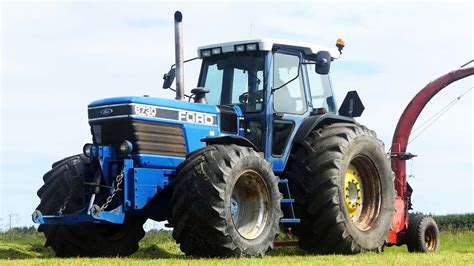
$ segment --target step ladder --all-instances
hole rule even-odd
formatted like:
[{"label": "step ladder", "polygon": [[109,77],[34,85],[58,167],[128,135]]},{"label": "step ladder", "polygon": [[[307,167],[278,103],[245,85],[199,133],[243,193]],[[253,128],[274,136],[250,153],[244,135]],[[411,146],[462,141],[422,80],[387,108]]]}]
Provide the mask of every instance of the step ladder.
[{"label": "step ladder", "polygon": [[281,200],[281,208],[285,216],[281,218],[280,223],[285,224],[291,224],[300,223],[300,219],[295,216],[294,208],[294,204],[295,200],[291,197],[291,195],[288,183],[288,179],[280,179],[279,184],[279,189],[282,194],[283,194],[283,198]]}]

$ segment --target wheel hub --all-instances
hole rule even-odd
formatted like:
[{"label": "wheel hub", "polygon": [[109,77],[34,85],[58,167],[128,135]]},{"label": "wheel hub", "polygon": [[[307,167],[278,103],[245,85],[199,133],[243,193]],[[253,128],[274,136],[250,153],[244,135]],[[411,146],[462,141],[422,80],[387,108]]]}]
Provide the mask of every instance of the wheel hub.
[{"label": "wheel hub", "polygon": [[359,218],[363,205],[363,190],[361,178],[357,170],[353,166],[349,166],[345,173],[344,188],[344,202],[348,212],[349,216],[354,223]]},{"label": "wheel hub", "polygon": [[425,246],[428,251],[435,251],[437,243],[436,234],[433,228],[428,228],[425,232]]},{"label": "wheel hub", "polygon": [[268,190],[262,177],[255,171],[248,170],[242,173],[237,179],[233,188],[229,205],[231,217],[235,228],[241,236],[247,239],[256,239],[263,231],[269,218],[269,206],[270,198]]}]

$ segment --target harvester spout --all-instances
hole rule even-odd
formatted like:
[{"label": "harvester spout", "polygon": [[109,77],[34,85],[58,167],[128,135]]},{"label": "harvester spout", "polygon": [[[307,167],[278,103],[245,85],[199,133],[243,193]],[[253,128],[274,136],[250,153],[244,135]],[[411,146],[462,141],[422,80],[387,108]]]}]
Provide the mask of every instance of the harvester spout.
[{"label": "harvester spout", "polygon": [[415,155],[407,152],[408,141],[413,127],[418,117],[428,102],[439,92],[451,83],[469,76],[474,75],[474,67],[464,68],[467,64],[459,69],[446,74],[429,83],[413,98],[404,111],[399,120],[393,137],[391,149],[391,157],[392,169],[395,174],[394,186],[397,194],[395,215],[392,221],[392,227],[388,235],[388,243],[397,245],[404,244],[408,242],[406,235],[399,233],[407,230],[409,222],[408,210],[410,209],[411,205],[410,199],[412,190],[407,182],[406,175],[406,160],[411,158]]},{"label": "harvester spout", "polygon": [[176,100],[184,100],[184,62],[183,49],[182,18],[182,14],[180,11],[176,11],[174,15],[175,33],[175,55],[176,77]]},{"label": "harvester spout", "polygon": [[399,196],[403,197],[406,196],[406,176],[405,159],[406,151],[410,134],[413,126],[424,107],[437,93],[450,84],[456,81],[474,74],[474,67],[468,67],[466,68],[461,68],[444,75],[426,85],[411,101],[406,108],[399,120],[393,137],[391,150],[392,160],[392,167],[395,174],[395,187]]}]

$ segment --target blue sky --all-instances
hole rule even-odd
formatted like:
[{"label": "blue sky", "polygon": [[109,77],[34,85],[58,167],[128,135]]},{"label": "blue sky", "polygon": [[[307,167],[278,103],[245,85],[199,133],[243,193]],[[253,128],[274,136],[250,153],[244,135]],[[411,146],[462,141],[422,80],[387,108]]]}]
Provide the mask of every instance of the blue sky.
[{"label": "blue sky", "polygon": [[[9,213],[15,214],[18,225],[31,225],[29,216],[38,203],[36,191],[42,184],[42,176],[54,162],[66,156],[80,152],[84,143],[91,141],[87,119],[87,104],[96,99],[128,95],[145,95],[172,98],[172,92],[161,90],[162,76],[174,62],[172,17],[175,10],[181,10],[184,15],[185,58],[195,57],[198,46],[212,43],[262,37],[290,39],[330,46],[341,36],[347,42],[342,58],[332,65],[332,76],[338,102],[341,103],[347,91],[357,89],[367,109],[359,121],[377,132],[388,147],[399,116],[412,97],[431,80],[456,68],[473,58],[473,4],[468,2],[411,3],[341,2],[271,2],[256,3],[246,2],[113,2],[81,3],[73,2],[23,3],[3,2],[1,10],[1,126],[0,225],[4,223]],[[415,210],[440,214],[474,212],[473,153],[473,92],[467,95],[423,135],[409,146],[409,151],[419,155],[413,162],[411,184],[414,189],[413,200]],[[424,121],[450,101],[474,84],[471,78],[456,83],[442,92],[430,102],[418,121]],[[187,91],[195,86],[199,63],[191,63],[185,69]]]}]

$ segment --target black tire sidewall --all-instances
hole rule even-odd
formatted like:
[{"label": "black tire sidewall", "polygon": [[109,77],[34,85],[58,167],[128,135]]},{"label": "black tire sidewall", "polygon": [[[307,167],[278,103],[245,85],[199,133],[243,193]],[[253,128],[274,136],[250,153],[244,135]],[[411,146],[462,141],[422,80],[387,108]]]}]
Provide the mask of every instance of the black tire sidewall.
[{"label": "black tire sidewall", "polygon": [[[439,230],[436,223],[435,222],[432,217],[426,217],[424,221],[423,222],[423,227],[422,233],[419,240],[422,248],[424,249],[424,252],[431,252],[438,251],[440,247],[440,235]],[[436,245],[434,249],[435,250],[428,250],[425,245],[426,244],[425,239],[426,233],[429,229],[433,230],[435,235],[436,240]]]},{"label": "black tire sidewall", "polygon": [[225,215],[229,225],[233,225],[227,227],[227,233],[229,233],[237,245],[238,245],[245,249],[250,253],[260,253],[262,250],[267,248],[269,237],[273,238],[274,237],[269,235],[274,231],[274,223],[279,220],[281,211],[279,211],[280,206],[279,199],[281,195],[278,188],[278,183],[274,177],[273,171],[261,157],[254,155],[241,158],[233,167],[230,175],[226,177],[227,182],[226,185],[226,191],[230,191],[226,195],[224,204],[225,206],[230,206],[231,198],[233,189],[238,180],[241,173],[245,170],[252,170],[258,173],[262,178],[267,188],[268,196],[268,211],[269,213],[265,225],[265,227],[258,237],[254,239],[248,239],[242,236],[234,225],[231,213],[229,207],[225,207]]},{"label": "black tire sidewall", "polygon": [[[280,204],[281,195],[278,188],[278,178],[274,175],[270,164],[263,159],[257,152],[250,148],[234,145],[211,145],[192,153],[178,168],[177,176],[173,183],[173,195],[171,201],[172,214],[170,218],[171,224],[174,228],[173,237],[180,245],[181,250],[187,255],[202,257],[254,257],[263,256],[268,249],[273,247],[273,241],[279,229],[279,221],[282,215]],[[269,199],[269,215],[264,228],[255,239],[247,239],[240,235],[234,224],[230,210],[232,191],[241,173],[246,170],[252,170],[258,173],[267,187]]]},{"label": "black tire sidewall", "polygon": [[[357,243],[370,250],[380,247],[381,243],[373,242],[376,240],[385,239],[391,224],[393,213],[394,194],[393,185],[393,174],[390,166],[387,162],[387,156],[378,141],[374,141],[374,138],[368,135],[357,135],[350,143],[346,153],[342,156],[342,166],[339,175],[339,193],[340,207],[345,219],[347,229]],[[346,170],[353,159],[360,155],[369,158],[378,173],[380,184],[380,195],[381,199],[379,216],[375,224],[367,231],[363,231],[357,228],[350,218],[344,202],[344,183]]]},{"label": "black tire sidewall", "polygon": [[[89,223],[73,225],[51,224],[39,226],[39,230],[45,234],[47,246],[51,246],[58,257],[71,257],[128,256],[135,252],[138,248],[138,242],[144,235],[143,224],[147,218],[136,215],[126,215],[125,221],[123,225]],[[68,193],[72,192],[71,197],[64,214],[70,214],[80,210],[83,206],[83,190],[82,186],[76,186],[71,192],[70,190],[73,183],[78,181],[77,179],[91,178],[98,170],[91,162],[91,160],[83,155],[76,155],[64,159],[53,164],[53,168],[44,176],[45,183],[41,189],[47,188],[47,191],[43,193],[38,193],[41,202],[37,208],[44,214],[52,214],[58,211],[63,202],[62,200],[58,201],[57,198],[65,198]],[[118,232],[116,236],[103,235],[103,229],[108,229],[112,232]],[[100,195],[97,199],[101,199]]]},{"label": "black tire sidewall", "polygon": [[[421,215],[417,215],[410,219],[408,228],[406,236],[407,247],[410,252],[420,252],[427,253],[437,251],[441,248],[440,238],[440,234],[439,229],[436,223],[432,217],[428,216]],[[434,250],[427,250],[426,245],[425,237],[427,229],[431,229],[435,231],[436,245]]]},{"label": "black tire sidewall", "polygon": [[[293,149],[286,172],[289,180],[289,185],[296,200],[295,204],[296,210],[301,218],[301,223],[295,227],[295,232],[299,238],[299,246],[308,252],[320,254],[354,254],[369,251],[381,251],[387,239],[395,209],[395,200],[394,177],[388,156],[385,152],[383,142],[377,139],[375,132],[362,125],[346,123],[336,123],[322,127],[315,130]],[[345,202],[345,184],[347,167],[357,156],[358,160],[353,162],[358,170],[360,168],[364,171],[374,167],[380,176],[380,190],[379,215],[367,230],[360,230],[351,220]],[[369,176],[366,180],[362,175],[362,181],[374,179]],[[374,163],[365,169],[368,162]],[[362,160],[359,160],[359,156],[363,156]]]}]

